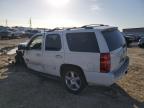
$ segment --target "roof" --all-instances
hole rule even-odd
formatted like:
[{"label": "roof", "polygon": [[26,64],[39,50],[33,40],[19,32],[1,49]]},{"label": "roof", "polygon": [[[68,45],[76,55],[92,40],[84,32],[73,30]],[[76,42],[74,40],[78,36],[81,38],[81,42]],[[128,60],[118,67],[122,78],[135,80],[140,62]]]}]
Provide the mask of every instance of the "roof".
[{"label": "roof", "polygon": [[52,29],[51,29],[45,32],[61,31],[68,30],[86,30],[84,29],[89,30],[95,29],[103,31],[103,30],[112,28],[116,28],[118,27],[108,26],[110,25],[96,24],[91,24],[89,25],[85,25],[81,27],[70,27],[68,28],[64,27],[60,27],[59,29],[59,27]]}]

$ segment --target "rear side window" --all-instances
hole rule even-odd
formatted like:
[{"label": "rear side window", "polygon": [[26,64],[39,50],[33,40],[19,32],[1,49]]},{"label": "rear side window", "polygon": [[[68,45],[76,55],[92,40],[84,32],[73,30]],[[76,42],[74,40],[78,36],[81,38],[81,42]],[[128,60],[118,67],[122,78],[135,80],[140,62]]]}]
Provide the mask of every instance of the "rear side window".
[{"label": "rear side window", "polygon": [[59,51],[61,48],[61,42],[60,35],[56,34],[50,34],[46,36],[45,46],[45,50],[52,51]]},{"label": "rear side window", "polygon": [[125,40],[122,34],[117,30],[105,30],[107,31],[103,31],[102,33],[106,41],[110,51],[116,50],[118,48],[123,47],[121,46],[125,45]]},{"label": "rear side window", "polygon": [[81,33],[70,33],[66,34],[67,42],[68,42],[68,46],[70,50],[70,51],[79,52],[99,52],[99,49],[95,34],[94,32],[83,32]]}]

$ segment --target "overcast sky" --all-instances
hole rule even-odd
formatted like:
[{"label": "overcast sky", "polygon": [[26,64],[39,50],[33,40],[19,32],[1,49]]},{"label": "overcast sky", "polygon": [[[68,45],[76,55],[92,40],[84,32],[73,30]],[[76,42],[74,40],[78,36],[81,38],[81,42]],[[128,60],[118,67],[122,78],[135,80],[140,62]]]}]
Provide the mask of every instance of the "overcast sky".
[{"label": "overcast sky", "polygon": [[32,26],[35,27],[46,27],[48,28],[60,26],[79,26],[87,24],[93,24],[91,23],[98,24],[107,24],[117,26],[122,29],[122,28],[133,27],[144,27],[144,0],[0,0],[0,25],[5,25],[5,19],[9,20],[8,21],[8,25],[11,26],[29,26],[29,20],[31,16],[32,22]]}]

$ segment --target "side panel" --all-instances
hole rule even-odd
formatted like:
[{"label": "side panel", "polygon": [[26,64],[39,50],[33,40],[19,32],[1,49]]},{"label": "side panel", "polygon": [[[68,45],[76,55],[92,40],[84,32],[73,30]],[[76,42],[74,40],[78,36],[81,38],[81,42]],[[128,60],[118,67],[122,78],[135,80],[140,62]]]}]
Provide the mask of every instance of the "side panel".
[{"label": "side panel", "polygon": [[127,50],[125,46],[125,48],[121,47],[111,52],[111,71],[114,71],[121,67],[121,65],[125,62],[127,55]]},{"label": "side panel", "polygon": [[84,72],[99,72],[100,70],[99,69],[100,65],[99,67],[99,62],[100,54],[98,53],[93,54],[89,53],[85,53],[84,55],[84,53],[76,52],[73,52],[69,53],[65,53],[65,62],[64,60],[65,64],[73,64],[78,66],[82,68]]},{"label": "side panel", "polygon": [[96,32],[93,30],[87,30],[83,31],[79,30],[77,31],[68,31],[64,32],[64,38],[65,58],[64,63],[67,64],[73,64],[78,66],[81,67],[84,72],[99,72],[100,70],[100,62],[99,64],[100,58],[100,53],[96,53],[82,52],[74,52],[69,50],[71,49],[69,49],[66,37],[67,32],[68,33],[72,33],[74,32],[74,33],[78,32],[76,33],[83,32]]}]

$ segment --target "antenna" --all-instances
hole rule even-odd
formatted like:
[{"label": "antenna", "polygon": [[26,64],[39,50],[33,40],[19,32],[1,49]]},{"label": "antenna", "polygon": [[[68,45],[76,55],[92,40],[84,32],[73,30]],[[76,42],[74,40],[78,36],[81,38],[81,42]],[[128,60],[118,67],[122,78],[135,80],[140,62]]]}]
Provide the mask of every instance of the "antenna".
[{"label": "antenna", "polygon": [[8,20],[6,18],[5,22],[5,26],[8,26]]},{"label": "antenna", "polygon": [[32,21],[30,17],[29,23],[29,27],[32,28]]}]

